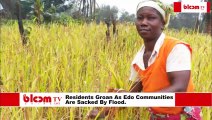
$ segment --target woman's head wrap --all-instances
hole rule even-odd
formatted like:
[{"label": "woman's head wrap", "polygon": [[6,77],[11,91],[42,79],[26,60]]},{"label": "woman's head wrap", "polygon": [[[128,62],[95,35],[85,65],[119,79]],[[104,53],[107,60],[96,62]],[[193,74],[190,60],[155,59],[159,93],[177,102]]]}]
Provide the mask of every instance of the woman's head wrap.
[{"label": "woman's head wrap", "polygon": [[165,27],[167,27],[170,19],[170,14],[173,13],[173,9],[170,5],[166,5],[163,3],[159,1],[149,0],[144,0],[138,4],[137,7],[136,12],[143,7],[151,7],[155,9],[161,14],[163,19],[165,23]]}]

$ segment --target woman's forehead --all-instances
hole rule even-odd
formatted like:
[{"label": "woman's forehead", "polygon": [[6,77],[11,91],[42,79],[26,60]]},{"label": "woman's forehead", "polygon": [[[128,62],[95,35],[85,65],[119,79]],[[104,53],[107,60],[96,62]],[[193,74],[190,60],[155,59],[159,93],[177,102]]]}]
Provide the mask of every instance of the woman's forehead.
[{"label": "woman's forehead", "polygon": [[141,14],[145,14],[143,13],[147,14],[151,14],[158,15],[159,14],[157,10],[151,7],[146,6],[141,8],[137,11],[137,15]]}]

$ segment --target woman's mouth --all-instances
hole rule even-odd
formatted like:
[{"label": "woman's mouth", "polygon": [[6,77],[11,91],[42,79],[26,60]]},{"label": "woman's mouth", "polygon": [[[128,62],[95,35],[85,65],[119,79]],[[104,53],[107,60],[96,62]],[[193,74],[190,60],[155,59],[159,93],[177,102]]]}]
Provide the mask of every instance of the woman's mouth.
[{"label": "woman's mouth", "polygon": [[140,31],[150,31],[150,29],[146,29],[142,28],[144,29],[140,29]]},{"label": "woman's mouth", "polygon": [[150,29],[146,29],[143,28],[138,30],[140,31],[138,32],[142,33],[146,33],[150,32]]}]

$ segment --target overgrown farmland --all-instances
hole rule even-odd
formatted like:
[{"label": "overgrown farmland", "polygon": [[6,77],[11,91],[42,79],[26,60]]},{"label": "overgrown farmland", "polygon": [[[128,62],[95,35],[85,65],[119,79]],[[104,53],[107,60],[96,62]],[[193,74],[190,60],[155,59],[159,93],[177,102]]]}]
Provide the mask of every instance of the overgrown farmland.
[{"label": "overgrown farmland", "polygon": [[[130,65],[133,58],[142,45],[142,41],[137,33],[134,25],[128,24],[117,24],[118,34],[116,38],[111,36],[111,40],[107,41],[105,36],[106,26],[102,24],[98,25],[92,23],[88,24],[78,24],[74,23],[66,26],[56,24],[42,25],[38,26],[34,24],[28,24],[25,26],[31,28],[28,44],[23,47],[21,42],[17,22],[13,24],[9,23],[1,26],[1,32],[0,36],[1,42],[0,46],[1,58],[0,60],[1,64],[1,80],[3,84],[0,88],[2,92],[105,92],[107,88],[122,88],[127,89],[129,88],[128,79],[130,72]],[[195,86],[195,90],[198,92],[212,92],[212,47],[212,43],[211,36],[183,30],[180,31],[170,30],[165,31],[166,34],[183,40],[189,43],[193,49],[192,61],[192,76]],[[31,108],[9,107],[0,107],[0,119],[3,120],[24,119],[28,120],[45,119],[71,119],[84,119],[87,112],[92,108]],[[148,113],[145,108],[136,109],[130,108],[118,111],[115,120],[135,120],[138,116],[144,120],[148,120]],[[212,109],[208,107],[203,107],[203,116],[204,120],[212,120]]]}]

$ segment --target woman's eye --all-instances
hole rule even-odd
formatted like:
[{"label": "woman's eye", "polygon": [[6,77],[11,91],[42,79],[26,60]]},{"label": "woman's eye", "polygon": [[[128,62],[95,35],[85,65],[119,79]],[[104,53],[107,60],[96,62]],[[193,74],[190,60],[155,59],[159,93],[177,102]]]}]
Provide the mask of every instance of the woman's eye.
[{"label": "woman's eye", "polygon": [[137,17],[138,21],[139,20],[143,19],[143,17]]},{"label": "woman's eye", "polygon": [[157,17],[148,17],[149,20],[152,20],[156,18]]}]

